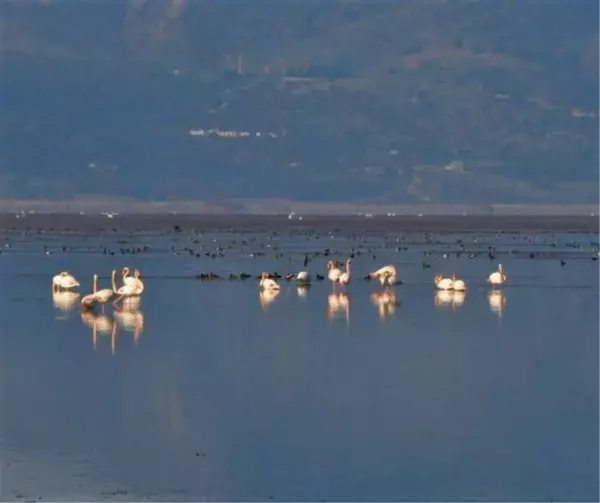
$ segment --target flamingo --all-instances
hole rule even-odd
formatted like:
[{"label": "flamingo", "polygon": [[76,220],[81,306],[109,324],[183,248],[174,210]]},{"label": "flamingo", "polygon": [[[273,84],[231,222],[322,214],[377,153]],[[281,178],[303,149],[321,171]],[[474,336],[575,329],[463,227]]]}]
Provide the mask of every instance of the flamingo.
[{"label": "flamingo", "polygon": [[459,279],[456,278],[456,275],[452,275],[452,288],[454,291],[458,291],[463,292],[466,290],[466,284],[463,280]]},{"label": "flamingo", "polygon": [[136,280],[138,288],[138,290],[137,294],[140,295],[143,293],[145,286],[142,280],[141,279],[141,275],[140,271],[136,268],[134,271],[134,277]]},{"label": "flamingo", "polygon": [[261,280],[260,281],[259,286],[261,290],[280,290],[280,285],[274,280],[270,278],[269,278],[267,273],[263,272],[261,276]]},{"label": "flamingo", "polygon": [[134,295],[138,295],[142,293],[144,289],[144,285],[140,278],[140,271],[136,268],[134,272],[134,276],[130,276],[130,271],[129,267],[124,267],[122,270],[122,280],[124,285],[131,285],[134,289]]},{"label": "flamingo", "polygon": [[311,282],[311,278],[309,273],[307,272],[309,271],[301,271],[296,274],[295,273],[295,278],[298,283],[306,284]]},{"label": "flamingo", "polygon": [[[124,297],[128,297],[138,295],[139,286],[132,281],[130,281],[117,289],[115,280],[113,275],[112,280],[112,289],[115,294],[119,295],[113,302],[113,307],[117,308],[119,307],[115,304]],[[133,281],[136,278],[129,277],[124,274],[123,279],[128,278]]]},{"label": "flamingo", "polygon": [[343,285],[348,285],[351,279],[351,265],[352,261],[349,257],[346,262],[346,271],[342,273],[339,277],[339,283]]},{"label": "flamingo", "polygon": [[339,280],[339,279],[342,274],[342,270],[336,267],[335,266],[333,261],[329,261],[327,264],[328,273],[328,277],[331,282],[332,280],[332,283],[335,290],[335,284],[340,281]]},{"label": "flamingo", "polygon": [[[97,285],[98,275],[94,273],[93,278],[93,293],[86,296],[82,298],[81,303],[83,307],[88,308],[92,306],[97,302],[102,303],[102,309],[104,313],[104,304],[110,301],[114,297],[115,293],[114,289],[107,289],[97,290]],[[111,276],[111,285],[115,283],[116,270],[113,270]]]},{"label": "flamingo", "polygon": [[498,270],[490,274],[487,279],[488,283],[492,284],[493,288],[494,286],[503,284],[507,281],[507,277],[504,272],[502,264],[498,264]]},{"label": "flamingo", "polygon": [[441,290],[452,290],[453,288],[453,282],[452,278],[444,278],[441,274],[437,274],[434,279],[434,282],[437,288]]},{"label": "flamingo", "polygon": [[395,277],[397,276],[396,269],[394,265],[387,265],[368,275],[369,278],[379,278],[386,273],[387,273],[391,274],[389,275]]},{"label": "flamingo", "polygon": [[397,279],[395,267],[389,266],[393,269],[388,269],[376,277],[378,277],[382,286],[386,286],[388,287],[393,286],[399,283],[398,279]]},{"label": "flamingo", "polygon": [[52,287],[53,291],[61,289],[68,290],[80,286],[80,284],[73,275],[65,271],[64,271],[54,276],[52,280]]}]

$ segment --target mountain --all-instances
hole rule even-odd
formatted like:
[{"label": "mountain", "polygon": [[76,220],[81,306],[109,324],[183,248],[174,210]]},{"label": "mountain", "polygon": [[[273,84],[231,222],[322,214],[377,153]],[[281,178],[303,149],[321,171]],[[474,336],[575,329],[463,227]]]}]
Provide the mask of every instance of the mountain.
[{"label": "mountain", "polygon": [[598,201],[598,2],[594,0],[447,0],[339,1],[335,2],[251,0],[126,0],[111,3],[92,0],[5,0],[0,3],[1,104],[0,197],[67,198],[78,196],[123,196],[156,200],[179,198],[213,201],[241,198],[285,198],[294,200],[387,203],[594,203]]}]

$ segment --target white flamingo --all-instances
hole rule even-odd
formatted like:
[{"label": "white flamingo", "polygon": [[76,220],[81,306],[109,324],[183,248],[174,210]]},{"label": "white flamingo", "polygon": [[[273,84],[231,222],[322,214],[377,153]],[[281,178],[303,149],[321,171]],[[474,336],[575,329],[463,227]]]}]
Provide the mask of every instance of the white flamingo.
[{"label": "white flamingo", "polygon": [[113,270],[111,276],[111,284],[114,288],[108,289],[97,290],[97,285],[98,275],[96,274],[93,275],[93,293],[89,294],[82,298],[81,303],[83,307],[88,308],[92,307],[96,302],[100,302],[102,305],[102,309],[104,313],[104,304],[110,301],[114,297],[115,293],[115,287],[114,289],[115,282],[116,270]]},{"label": "white flamingo", "polygon": [[328,274],[328,279],[332,282],[334,289],[337,282],[339,282],[339,279],[342,274],[342,270],[336,267],[333,261],[329,261],[327,264]]},{"label": "white flamingo", "polygon": [[398,280],[396,274],[396,270],[394,266],[387,266],[386,270],[382,273],[381,273],[374,277],[378,277],[382,286],[386,286],[389,287],[398,284]]},{"label": "white flamingo", "polygon": [[487,279],[488,283],[492,284],[493,288],[494,286],[503,284],[507,281],[507,277],[504,272],[502,264],[498,264],[498,270],[490,274]]},{"label": "white flamingo", "polygon": [[280,285],[273,279],[268,277],[268,274],[264,271],[261,276],[261,280],[260,281],[259,286],[261,290],[280,290]]},{"label": "white flamingo", "polygon": [[394,265],[387,265],[369,274],[370,279],[371,278],[379,278],[383,275],[387,273],[392,277],[396,277],[397,273],[396,269]]},{"label": "white flamingo", "polygon": [[453,288],[453,282],[452,278],[444,278],[441,274],[439,274],[434,277],[434,282],[437,288],[441,290],[452,290]]},{"label": "white flamingo", "polygon": [[144,290],[144,284],[140,278],[140,271],[136,268],[134,272],[134,276],[130,276],[130,271],[129,267],[124,267],[122,270],[122,278],[123,284],[128,286],[131,285],[134,289],[135,292],[134,295],[140,295]]},{"label": "white flamingo", "polygon": [[303,284],[306,284],[311,282],[311,278],[309,273],[307,272],[309,271],[299,271],[295,276],[296,281]]},{"label": "white flamingo", "polygon": [[[113,300],[113,307],[118,309],[117,302],[124,297],[130,297],[138,294],[139,290],[139,284],[130,281],[117,289],[116,284],[113,276],[112,286],[113,292],[119,296]],[[128,277],[133,281],[135,278]]]},{"label": "white flamingo", "polygon": [[452,277],[452,289],[455,291],[460,291],[462,292],[466,290],[466,283],[462,280],[457,278],[455,274]]},{"label": "white flamingo", "polygon": [[76,287],[80,286],[80,284],[73,275],[65,271],[64,271],[54,276],[52,280],[52,287],[53,291],[60,289],[69,290]]},{"label": "white flamingo", "polygon": [[349,257],[346,262],[346,270],[339,276],[339,280],[338,280],[341,285],[348,285],[351,279],[351,265],[352,261]]}]

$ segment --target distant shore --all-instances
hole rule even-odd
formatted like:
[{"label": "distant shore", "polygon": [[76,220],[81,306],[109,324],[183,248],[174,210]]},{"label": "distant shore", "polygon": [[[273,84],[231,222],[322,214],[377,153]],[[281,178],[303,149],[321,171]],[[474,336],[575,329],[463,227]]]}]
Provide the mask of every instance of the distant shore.
[{"label": "distant shore", "polygon": [[381,216],[308,215],[301,220],[297,218],[289,218],[285,215],[179,214],[120,214],[111,217],[99,214],[55,213],[11,214],[0,214],[0,233],[21,232],[53,232],[87,234],[150,232],[154,233],[234,230],[240,232],[330,231],[336,233],[343,232],[361,234],[374,233],[429,232],[441,233],[498,232],[576,232],[599,233],[599,216],[517,216],[503,215],[495,216],[475,215],[459,216],[453,215],[445,216],[425,215],[421,217],[413,215]]},{"label": "distant shore", "polygon": [[402,205],[384,204],[338,203],[293,201],[280,199],[262,200],[249,199],[213,202],[190,200],[156,201],[145,201],[123,198],[91,197],[68,200],[16,199],[5,198],[0,200],[0,213],[24,212],[91,215],[111,212],[123,214],[153,214],[160,215],[169,214],[212,215],[287,215],[293,212],[298,216],[362,216],[366,215],[427,216],[595,216],[599,213],[599,204],[564,205],[556,204],[491,204],[487,205],[429,204]]}]

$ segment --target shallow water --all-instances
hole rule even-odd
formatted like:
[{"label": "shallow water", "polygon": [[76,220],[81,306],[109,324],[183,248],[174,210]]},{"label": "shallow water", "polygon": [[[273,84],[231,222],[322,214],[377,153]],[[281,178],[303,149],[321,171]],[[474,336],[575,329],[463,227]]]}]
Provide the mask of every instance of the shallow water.
[{"label": "shallow water", "polygon": [[[598,287],[597,234],[370,234],[365,237],[311,232],[250,233],[61,235],[14,232],[2,235],[0,254],[3,388],[1,500],[68,500],[381,501],[385,500],[598,501]],[[331,257],[317,256],[306,269],[324,274],[328,258],[345,259],[354,248],[353,279],[343,294],[334,295],[329,281],[315,282],[306,293],[283,280],[281,293],[274,298],[259,297],[257,281],[198,281],[194,276],[201,272],[258,274],[264,270],[284,273],[303,269],[303,255],[330,247]],[[91,274],[100,273],[100,288],[107,288],[111,269],[126,265],[141,268],[147,287],[140,304],[116,313],[112,306],[81,315],[78,297],[51,294],[50,277],[66,269],[82,281],[81,295],[91,292]],[[394,300],[376,283],[362,280],[366,273],[388,263],[396,264],[404,284],[396,287]],[[460,275],[470,285],[465,296],[435,293],[432,280],[436,272]],[[492,295],[484,280],[500,261],[506,269],[509,283]],[[124,252],[147,245],[145,253]]]}]

